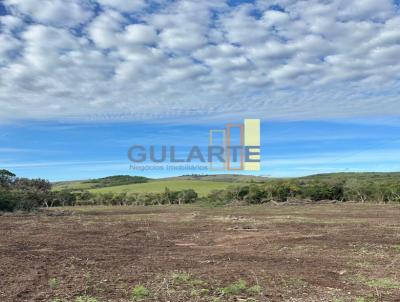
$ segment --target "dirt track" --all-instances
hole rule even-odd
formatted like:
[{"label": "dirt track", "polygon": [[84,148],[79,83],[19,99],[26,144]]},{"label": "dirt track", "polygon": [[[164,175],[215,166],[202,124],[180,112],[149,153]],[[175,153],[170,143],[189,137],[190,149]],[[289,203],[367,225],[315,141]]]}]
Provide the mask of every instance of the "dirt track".
[{"label": "dirt track", "polygon": [[[195,207],[119,207],[69,208],[63,215],[44,213],[36,215],[0,215],[0,301],[61,301],[95,298],[99,301],[240,301],[367,301],[400,301],[400,207],[371,205],[310,205],[304,206],[266,206],[223,208],[214,209]],[[144,295],[132,294],[132,288],[141,284],[148,290]],[[246,280],[246,285],[239,286],[239,280]]]}]

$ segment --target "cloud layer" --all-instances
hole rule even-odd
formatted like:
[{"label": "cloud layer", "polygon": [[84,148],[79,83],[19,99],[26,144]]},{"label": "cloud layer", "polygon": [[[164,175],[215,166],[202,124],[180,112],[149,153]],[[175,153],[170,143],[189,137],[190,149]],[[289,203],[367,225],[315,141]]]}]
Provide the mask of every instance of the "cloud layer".
[{"label": "cloud layer", "polygon": [[4,0],[0,7],[0,122],[27,119],[131,120],[172,119],[178,120],[191,119],[252,116],[282,119],[303,119],[349,117],[368,115],[400,115],[399,91],[400,55],[400,16],[398,3],[388,0],[346,0],[324,1],[264,0],[239,2],[216,0],[179,0],[175,1],[153,0],[21,0]]}]

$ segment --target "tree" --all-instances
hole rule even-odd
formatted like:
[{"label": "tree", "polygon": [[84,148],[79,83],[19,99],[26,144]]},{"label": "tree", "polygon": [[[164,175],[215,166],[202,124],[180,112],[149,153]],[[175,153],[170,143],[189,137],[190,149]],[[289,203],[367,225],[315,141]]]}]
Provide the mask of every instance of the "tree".
[{"label": "tree", "polygon": [[265,191],[259,186],[253,184],[249,186],[249,190],[248,193],[245,198],[246,202],[250,204],[257,204],[265,202],[267,200],[264,200],[265,195]]},{"label": "tree", "polygon": [[178,203],[178,196],[179,192],[173,191],[166,187],[164,191],[165,192],[161,194],[161,200],[160,198],[161,203],[159,204],[174,204]]},{"label": "tree", "polygon": [[346,200],[359,202],[364,203],[372,196],[371,184],[370,183],[362,182],[356,179],[351,179],[344,184],[344,197]]},{"label": "tree", "polygon": [[60,206],[74,206],[76,202],[77,198],[77,196],[73,193],[67,190],[63,190],[61,191],[53,192],[52,197],[50,204],[46,204],[47,207]]},{"label": "tree", "polygon": [[35,208],[42,206],[48,207],[51,202],[52,204],[53,196],[51,189],[51,184],[49,181],[42,179],[37,179],[17,178],[14,183],[14,190],[20,195],[23,200],[20,201],[19,206],[21,210],[27,210],[29,211]]},{"label": "tree", "polygon": [[10,187],[14,181],[16,176],[15,174],[7,170],[3,169],[1,169],[0,172],[0,187]]},{"label": "tree", "polygon": [[188,190],[183,190],[179,192],[177,197],[178,199],[178,204],[182,204],[192,203],[196,201],[198,197],[198,194],[192,189],[186,189]]},{"label": "tree", "polygon": [[244,201],[249,192],[249,186],[232,186],[227,188],[226,193],[227,193],[226,198],[231,202],[239,202]]}]

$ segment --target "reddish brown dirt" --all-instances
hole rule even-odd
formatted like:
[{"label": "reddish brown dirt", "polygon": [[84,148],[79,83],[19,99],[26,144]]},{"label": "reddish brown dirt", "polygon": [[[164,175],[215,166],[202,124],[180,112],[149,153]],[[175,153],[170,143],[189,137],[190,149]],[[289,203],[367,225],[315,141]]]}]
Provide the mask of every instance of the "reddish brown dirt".
[{"label": "reddish brown dirt", "polygon": [[[251,296],[254,300],[249,301],[357,301],[400,301],[400,207],[372,205],[309,205],[305,206],[238,207],[213,209],[196,207],[115,207],[71,208],[60,213],[60,209],[33,215],[20,215],[14,214],[0,216],[0,302],[25,301],[75,301],[80,295],[94,297],[99,301],[133,301],[131,289],[139,284],[145,285],[152,293],[142,301],[244,301]],[[224,294],[221,289],[241,279],[246,280],[248,287],[257,284],[262,288],[251,295],[248,290],[235,294]],[[187,272],[195,280],[202,280],[202,284],[189,281],[180,283],[175,280],[174,272]],[[49,284],[54,277],[57,284]]]}]

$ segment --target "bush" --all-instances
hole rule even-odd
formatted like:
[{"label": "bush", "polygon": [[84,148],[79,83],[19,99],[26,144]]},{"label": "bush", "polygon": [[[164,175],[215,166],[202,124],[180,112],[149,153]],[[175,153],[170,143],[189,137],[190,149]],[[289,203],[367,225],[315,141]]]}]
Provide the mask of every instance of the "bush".
[{"label": "bush", "polygon": [[141,205],[146,206],[150,205],[179,204],[183,204],[196,202],[198,199],[198,194],[194,190],[190,189],[179,191],[171,191],[167,187],[163,193],[134,193],[130,194],[124,193],[114,193],[110,192],[101,194],[85,194],[81,192],[75,193],[76,195],[77,205],[112,205],[116,206],[131,205]]},{"label": "bush", "polygon": [[311,185],[306,186],[302,189],[302,193],[303,197],[308,198],[309,198],[313,201],[328,200],[344,200],[344,192],[343,185],[341,184],[316,183]]},{"label": "bush", "polygon": [[67,190],[62,190],[64,191],[53,192],[53,197],[51,202],[49,206],[51,207],[56,206],[74,206],[76,203],[77,199],[77,195]]},{"label": "bush", "polygon": [[246,202],[250,204],[258,204],[270,201],[272,199],[270,198],[269,197],[268,192],[265,190],[260,186],[254,185],[249,186],[249,187],[247,195],[245,197]]},{"label": "bush", "polygon": [[178,193],[178,204],[185,204],[192,203],[196,202],[198,198],[198,194],[192,189],[186,189],[188,190],[183,190]]},{"label": "bush", "polygon": [[344,188],[344,196],[345,200],[352,201],[360,202],[363,203],[367,201],[372,195],[371,183],[361,182],[357,180],[353,179],[348,181],[344,184],[343,190]]},{"label": "bush", "polygon": [[149,297],[150,296],[150,292],[147,288],[142,285],[138,285],[132,289],[132,299],[135,301],[139,301]]},{"label": "bush", "polygon": [[9,212],[7,211],[12,211],[15,209],[17,202],[17,200],[15,196],[12,192],[7,191],[3,189],[0,189],[0,211],[4,211]]},{"label": "bush", "polygon": [[12,211],[16,210],[27,211],[32,211],[42,206],[49,206],[54,200],[50,182],[42,179],[38,179],[16,178],[14,174],[6,170],[0,170],[0,211]]},{"label": "bush", "polygon": [[292,181],[279,181],[261,185],[257,185],[230,187],[225,190],[212,191],[207,198],[209,202],[224,204],[233,203],[240,201],[244,201],[248,204],[259,204],[272,201],[279,202],[286,202],[289,198],[310,199],[314,201],[325,200],[344,200],[344,190],[342,184],[314,183],[309,184]]},{"label": "bush", "polygon": [[228,198],[227,190],[213,190],[208,194],[207,199],[208,201],[214,204],[226,204],[232,201]]},{"label": "bush", "polygon": [[78,192],[74,192],[71,194],[74,194],[76,201],[75,200],[75,205],[85,205],[94,204],[93,199],[94,201],[94,195],[91,193],[87,191],[82,191]]}]

